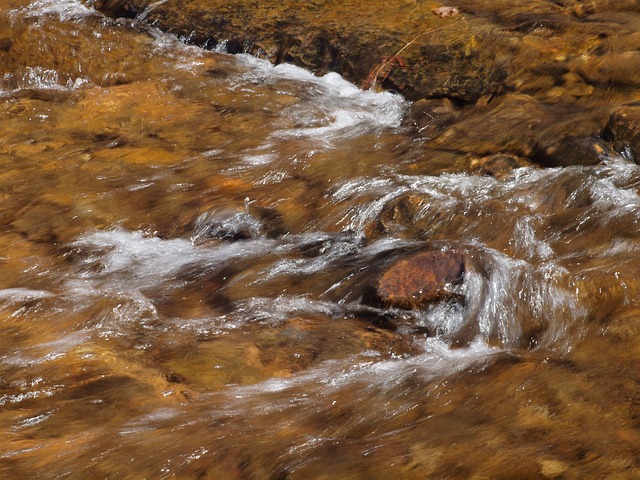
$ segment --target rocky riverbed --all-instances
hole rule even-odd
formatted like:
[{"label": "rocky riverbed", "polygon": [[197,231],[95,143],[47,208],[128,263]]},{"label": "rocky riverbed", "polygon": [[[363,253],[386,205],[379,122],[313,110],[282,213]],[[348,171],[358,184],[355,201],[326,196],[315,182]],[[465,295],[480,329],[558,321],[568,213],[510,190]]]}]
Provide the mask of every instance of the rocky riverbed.
[{"label": "rocky riverbed", "polygon": [[432,150],[460,153],[480,165],[493,155],[514,155],[519,163],[528,162],[545,166],[590,165],[598,163],[602,155],[615,151],[639,158],[640,77],[640,7],[635,0],[531,0],[505,1],[459,0],[448,5],[426,0],[314,1],[292,4],[276,1],[241,1],[189,0],[162,2],[151,0],[95,0],[95,7],[114,16],[135,17],[181,37],[185,42],[235,52],[248,52],[276,63],[289,62],[320,74],[333,71],[366,88],[392,89],[416,101],[408,121],[422,136],[426,156]]},{"label": "rocky riverbed", "polygon": [[[5,0],[0,7],[0,478],[213,479],[217,480],[310,479],[640,479],[640,177],[636,71],[638,6],[627,1],[323,2],[260,2]],[[228,56],[215,49],[254,54]]]}]

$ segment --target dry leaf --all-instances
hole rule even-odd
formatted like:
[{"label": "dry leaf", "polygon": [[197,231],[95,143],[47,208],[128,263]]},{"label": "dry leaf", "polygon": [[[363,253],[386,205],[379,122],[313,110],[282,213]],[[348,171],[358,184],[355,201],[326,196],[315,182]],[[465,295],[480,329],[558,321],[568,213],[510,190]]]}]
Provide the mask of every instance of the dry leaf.
[{"label": "dry leaf", "polygon": [[431,11],[435,14],[443,18],[446,17],[453,16],[459,13],[459,12],[458,8],[449,6],[440,6],[442,7],[435,8]]}]

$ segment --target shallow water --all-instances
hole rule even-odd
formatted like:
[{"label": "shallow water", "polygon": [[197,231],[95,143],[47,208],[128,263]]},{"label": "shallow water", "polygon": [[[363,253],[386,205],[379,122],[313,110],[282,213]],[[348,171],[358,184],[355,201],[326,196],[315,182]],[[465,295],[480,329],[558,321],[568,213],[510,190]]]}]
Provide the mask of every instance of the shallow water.
[{"label": "shallow water", "polygon": [[[467,158],[426,149],[404,118],[410,105],[396,94],[363,92],[334,74],[318,78],[298,68],[194,48],[133,21],[106,19],[78,1],[12,0],[0,6],[0,222],[0,475],[4,478],[392,478],[637,478],[640,473],[640,413],[638,315],[640,168],[626,158],[604,158],[601,166],[558,169],[519,168],[499,179],[468,174]],[[381,264],[400,252],[432,245],[464,250],[468,269],[458,292],[465,302],[444,301],[419,312],[380,309],[362,304],[363,291]]]}]

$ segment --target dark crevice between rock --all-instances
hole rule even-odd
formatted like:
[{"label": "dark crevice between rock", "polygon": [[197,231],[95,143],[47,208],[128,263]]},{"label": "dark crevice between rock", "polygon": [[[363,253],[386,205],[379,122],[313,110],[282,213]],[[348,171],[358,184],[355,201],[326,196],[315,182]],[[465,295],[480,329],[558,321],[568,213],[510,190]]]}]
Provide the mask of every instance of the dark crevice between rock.
[{"label": "dark crevice between rock", "polygon": [[111,17],[118,18],[127,18],[131,19],[135,18],[142,13],[142,10],[137,9],[133,3],[131,2],[119,0],[94,0],[93,5],[96,9]]}]

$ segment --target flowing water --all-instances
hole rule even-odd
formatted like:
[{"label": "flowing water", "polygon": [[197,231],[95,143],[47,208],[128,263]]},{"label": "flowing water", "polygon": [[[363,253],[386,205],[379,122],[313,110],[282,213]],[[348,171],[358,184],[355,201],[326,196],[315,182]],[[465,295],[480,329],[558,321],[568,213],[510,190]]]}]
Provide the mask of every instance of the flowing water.
[{"label": "flowing water", "polygon": [[[134,21],[106,19],[78,0],[8,0],[0,8],[0,478],[226,479],[343,478],[639,478],[640,470],[640,347],[639,334],[640,168],[627,158],[603,158],[601,166],[558,169],[521,168],[499,178],[469,174],[465,157],[427,149],[405,117],[410,105],[397,94],[364,92],[332,73],[320,78],[294,67],[192,47]],[[465,250],[469,263],[459,294],[464,302],[445,300],[420,311],[385,310],[362,304],[363,291],[379,265],[401,252],[433,245]]]}]

